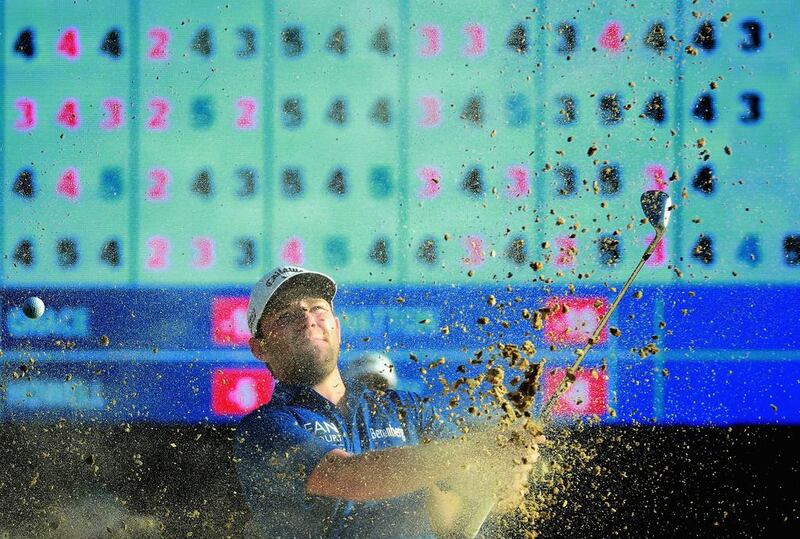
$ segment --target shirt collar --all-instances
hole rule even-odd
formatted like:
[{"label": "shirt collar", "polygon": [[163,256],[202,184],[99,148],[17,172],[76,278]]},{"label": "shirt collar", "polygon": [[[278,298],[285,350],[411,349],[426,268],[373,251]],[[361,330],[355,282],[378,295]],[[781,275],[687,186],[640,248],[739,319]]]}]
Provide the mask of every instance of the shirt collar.
[{"label": "shirt collar", "polygon": [[[277,381],[276,382],[272,400],[285,405],[314,406],[322,406],[328,408],[337,408],[333,404],[314,390],[311,386],[300,384],[284,383]],[[364,385],[356,381],[347,381],[345,387],[345,398],[349,407],[353,410],[362,399],[364,394],[367,389]]]}]

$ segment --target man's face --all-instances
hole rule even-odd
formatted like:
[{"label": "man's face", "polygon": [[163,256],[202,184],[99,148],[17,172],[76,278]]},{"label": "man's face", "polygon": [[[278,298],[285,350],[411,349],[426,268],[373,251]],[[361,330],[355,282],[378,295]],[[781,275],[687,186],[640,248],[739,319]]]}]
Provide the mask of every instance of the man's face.
[{"label": "man's face", "polygon": [[276,305],[271,305],[261,318],[257,336],[251,339],[250,346],[255,356],[268,363],[275,377],[283,382],[310,385],[318,384],[337,367],[341,340],[339,319],[333,314],[331,305],[324,299],[312,296],[301,295],[283,300]]}]

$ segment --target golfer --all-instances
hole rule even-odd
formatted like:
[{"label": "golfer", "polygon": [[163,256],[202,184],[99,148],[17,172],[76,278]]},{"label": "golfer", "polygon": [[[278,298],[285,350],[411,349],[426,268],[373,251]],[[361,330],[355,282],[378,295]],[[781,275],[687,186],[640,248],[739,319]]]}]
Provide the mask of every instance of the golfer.
[{"label": "golfer", "polygon": [[345,385],[338,367],[341,339],[340,323],[332,307],[337,288],[330,276],[296,267],[278,267],[261,279],[252,289],[248,307],[248,322],[252,335],[249,344],[253,355],[267,365],[277,381],[271,401],[243,418],[234,437],[237,468],[242,490],[253,514],[253,527],[264,538],[372,537],[473,537],[496,504],[519,492],[537,456],[530,448],[508,443],[500,448],[495,441],[497,432],[463,434],[417,394],[392,390],[372,391],[354,381]]}]

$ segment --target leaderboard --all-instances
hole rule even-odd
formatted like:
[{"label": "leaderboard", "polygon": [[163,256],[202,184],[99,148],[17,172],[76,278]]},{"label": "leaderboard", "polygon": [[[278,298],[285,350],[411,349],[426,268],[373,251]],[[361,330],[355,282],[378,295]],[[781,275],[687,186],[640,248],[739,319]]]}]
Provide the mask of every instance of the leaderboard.
[{"label": "leaderboard", "polygon": [[577,284],[624,280],[651,237],[637,204],[643,189],[666,189],[678,206],[671,231],[639,279],[651,283],[792,283],[800,264],[800,216],[791,196],[799,164],[786,153],[799,142],[791,124],[795,96],[787,83],[793,64],[787,53],[797,19],[787,3],[682,1],[632,7],[627,2],[442,2],[271,2],[231,4],[207,2],[90,2],[53,7],[47,1],[4,3],[2,68],[3,110],[2,279],[4,286],[54,286],[243,285],[257,280],[264,268],[281,262],[313,266],[359,284],[443,284],[548,281]]}]

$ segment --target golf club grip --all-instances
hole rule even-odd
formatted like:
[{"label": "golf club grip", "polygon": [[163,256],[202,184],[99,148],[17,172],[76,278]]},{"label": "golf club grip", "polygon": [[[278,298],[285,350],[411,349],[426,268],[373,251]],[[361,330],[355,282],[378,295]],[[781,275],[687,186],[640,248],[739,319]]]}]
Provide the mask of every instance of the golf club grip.
[{"label": "golf club grip", "polygon": [[557,400],[569,386],[568,373],[573,372],[579,367],[583,359],[596,341],[605,325],[632,283],[650,256],[661,239],[664,233],[657,233],[656,235],[645,251],[636,267],[600,321],[597,327],[582,350],[577,355],[576,359],[563,378],[552,395],[543,406],[540,416],[543,419],[547,418],[550,410]]}]

